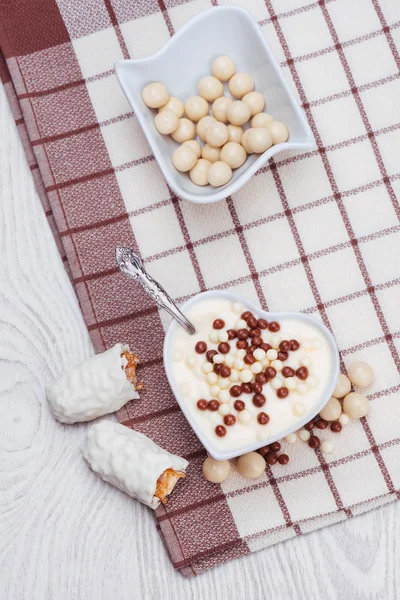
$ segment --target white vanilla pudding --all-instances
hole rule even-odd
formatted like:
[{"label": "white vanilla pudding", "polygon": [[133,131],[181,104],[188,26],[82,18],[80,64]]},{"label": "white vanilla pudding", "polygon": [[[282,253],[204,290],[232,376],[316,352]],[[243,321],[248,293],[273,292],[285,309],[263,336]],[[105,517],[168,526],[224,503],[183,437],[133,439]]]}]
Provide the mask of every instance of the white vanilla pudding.
[{"label": "white vanilla pudding", "polygon": [[337,350],[332,337],[324,327],[310,317],[288,313],[269,315],[228,293],[209,292],[200,295],[184,309],[185,316],[195,325],[196,333],[192,336],[175,322],[168,333],[164,356],[171,385],[183,411],[209,452],[217,458],[233,456],[264,445],[295,431],[314,416],[331,396],[338,374]]}]

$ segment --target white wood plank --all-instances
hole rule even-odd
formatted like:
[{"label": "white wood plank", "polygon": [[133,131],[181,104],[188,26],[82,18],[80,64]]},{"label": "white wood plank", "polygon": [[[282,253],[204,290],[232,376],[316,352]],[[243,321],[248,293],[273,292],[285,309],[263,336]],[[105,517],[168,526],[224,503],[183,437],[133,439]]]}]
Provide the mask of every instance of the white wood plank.
[{"label": "white wood plank", "polygon": [[84,465],[78,450],[87,426],[62,426],[51,418],[45,402],[44,383],[56,371],[90,355],[92,349],[75,296],[64,270],[41,207],[2,87],[0,93],[0,243],[1,257],[0,290],[0,599],[5,600],[101,600],[197,598],[215,600],[223,599],[288,598],[308,600],[312,598],[399,598],[400,578],[397,567],[400,562],[400,504],[393,504],[349,521],[282,544],[221,566],[191,580],[186,580],[173,570],[155,528],[151,512],[96,478]]}]

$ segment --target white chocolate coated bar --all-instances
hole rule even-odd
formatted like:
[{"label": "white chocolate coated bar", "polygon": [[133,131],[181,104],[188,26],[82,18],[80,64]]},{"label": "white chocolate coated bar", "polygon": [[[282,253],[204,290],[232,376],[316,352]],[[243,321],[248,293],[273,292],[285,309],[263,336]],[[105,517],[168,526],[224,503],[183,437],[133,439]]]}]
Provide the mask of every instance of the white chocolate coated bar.
[{"label": "white chocolate coated bar", "polygon": [[89,430],[81,452],[91,469],[95,472],[104,480],[153,509],[157,508],[161,501],[165,504],[167,495],[171,492],[179,478],[184,476],[188,463],[185,459],[169,453],[161,448],[146,436],[123,425],[106,420],[93,425]]},{"label": "white chocolate coated bar", "polygon": [[139,397],[134,385],[129,381],[125,372],[127,361],[121,353],[129,351],[129,346],[121,344],[117,344],[105,352],[97,355],[73,367],[51,382],[46,388],[46,393],[51,411],[58,420],[64,423],[71,423],[88,421],[116,411],[128,401]]}]

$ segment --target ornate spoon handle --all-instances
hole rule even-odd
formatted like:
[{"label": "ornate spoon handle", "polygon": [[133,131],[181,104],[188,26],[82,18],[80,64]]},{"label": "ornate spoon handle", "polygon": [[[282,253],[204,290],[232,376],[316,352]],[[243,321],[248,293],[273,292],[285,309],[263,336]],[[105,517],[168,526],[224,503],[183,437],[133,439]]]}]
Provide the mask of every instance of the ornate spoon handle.
[{"label": "ornate spoon handle", "polygon": [[191,334],[195,334],[195,328],[182,313],[162,286],[148,274],[143,265],[141,258],[132,249],[125,247],[116,247],[116,262],[119,269],[123,274],[135,280],[140,283],[146,292],[157,304],[160,307],[167,311],[183,327]]}]

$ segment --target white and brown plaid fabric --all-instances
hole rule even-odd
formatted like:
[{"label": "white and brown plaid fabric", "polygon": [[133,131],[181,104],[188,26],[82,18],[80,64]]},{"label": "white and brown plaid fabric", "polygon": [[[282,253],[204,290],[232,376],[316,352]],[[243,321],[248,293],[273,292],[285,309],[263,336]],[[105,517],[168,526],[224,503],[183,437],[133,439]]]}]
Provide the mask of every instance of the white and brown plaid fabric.
[{"label": "white and brown plaid fabric", "polygon": [[[253,13],[302,105],[317,141],[317,150],[301,154],[280,153],[235,195],[208,207],[183,202],[171,194],[116,79],[112,66],[117,59],[142,57],[158,50],[190,17],[217,4],[215,0],[27,0],[23,3],[4,0],[0,8],[1,73],[45,210],[67,264],[97,352],[122,340],[130,343],[142,360],[140,375],[147,384],[139,402],[128,404],[118,415],[121,422],[146,434],[164,447],[191,460],[187,479],[155,517],[174,566],[189,577],[227,560],[344,519],[396,499],[400,492],[400,382],[399,378],[400,324],[400,207],[398,202],[400,182],[400,5],[392,0],[264,0],[237,1]],[[179,302],[205,289],[231,289],[270,310],[301,310],[321,319],[333,331],[340,347],[343,367],[355,359],[365,359],[373,365],[377,376],[369,394],[372,409],[368,418],[353,422],[334,438],[336,448],[328,457],[300,442],[288,449],[292,461],[286,466],[268,467],[261,479],[251,483],[234,472],[222,486],[208,484],[200,474],[205,452],[183,418],[168,385],[162,365],[162,344],[166,321],[143,292],[115,271],[114,250],[117,244],[132,246],[141,253],[148,269]]]}]

